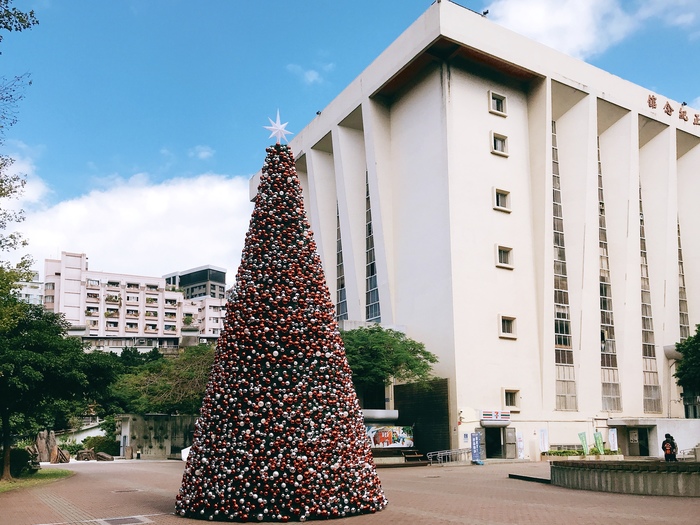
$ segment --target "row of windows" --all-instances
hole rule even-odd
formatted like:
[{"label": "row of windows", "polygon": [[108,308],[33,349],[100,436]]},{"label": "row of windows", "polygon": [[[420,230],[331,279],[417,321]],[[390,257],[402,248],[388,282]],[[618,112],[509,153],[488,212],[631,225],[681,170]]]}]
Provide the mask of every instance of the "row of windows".
[{"label": "row of windows", "polygon": [[[495,265],[499,268],[512,270],[514,266],[513,247],[497,244],[495,248]],[[515,317],[506,315],[499,315],[498,319],[499,327],[499,337],[503,339],[517,339],[517,321]],[[488,91],[489,113],[502,117],[507,117],[507,97],[494,91]],[[509,191],[499,188],[493,188],[492,192],[493,206],[494,210],[506,213],[511,213],[511,195]],[[491,131],[490,136],[491,154],[508,157],[508,140],[506,135]],[[504,395],[504,405],[510,408],[518,406],[519,393],[515,390],[511,391],[507,390]]]},{"label": "row of windows", "polygon": [[[113,280],[109,280],[104,283],[106,288],[125,288],[128,290],[135,290],[144,289],[151,291],[158,291],[164,289],[157,284],[146,284],[130,282],[122,283],[121,281]],[[99,288],[102,284],[99,279],[86,279],[86,288]],[[53,289],[53,283],[46,283],[45,289]]]}]

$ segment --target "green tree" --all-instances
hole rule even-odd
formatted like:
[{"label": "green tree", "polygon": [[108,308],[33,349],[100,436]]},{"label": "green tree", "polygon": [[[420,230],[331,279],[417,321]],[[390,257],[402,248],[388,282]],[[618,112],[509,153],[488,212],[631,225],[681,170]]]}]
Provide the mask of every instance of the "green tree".
[{"label": "green tree", "polygon": [[[10,329],[21,314],[15,295],[20,286],[18,282],[30,280],[32,260],[29,256],[24,256],[18,264],[13,265],[6,261],[0,260],[0,335],[3,330]],[[18,103],[24,98],[24,88],[30,84],[28,75],[25,74],[8,79],[4,76],[0,77],[0,146],[4,145],[4,134],[9,127],[16,123]],[[3,38],[3,32],[22,31],[30,28],[38,23],[33,11],[24,12],[12,7],[13,0],[0,0],[0,44]],[[11,223],[21,222],[24,218],[23,211],[13,211],[9,206],[0,204],[0,252],[10,252],[27,245],[20,232],[5,233]],[[0,203],[18,198],[24,189],[25,183],[23,176],[9,172],[14,160],[6,155],[0,153]]]},{"label": "green tree", "polygon": [[120,357],[119,355],[120,362],[125,369],[124,372],[129,372],[139,368],[151,362],[160,360],[164,358],[157,348],[153,348],[150,352],[144,353],[140,352],[136,347],[124,347],[121,352]]},{"label": "green tree", "polygon": [[62,315],[47,311],[40,305],[30,305],[16,300],[20,315],[12,327],[3,329],[0,338],[0,428],[4,453],[4,480],[10,476],[9,461],[13,435],[24,435],[31,434],[42,428],[55,428],[57,424],[66,423],[70,414],[81,407],[85,407],[101,389],[109,387],[104,383],[117,376],[111,370],[114,361],[97,353],[85,353],[83,344],[80,339],[67,336],[68,323]]},{"label": "green tree", "polygon": [[[22,31],[38,24],[38,20],[36,18],[33,10],[27,12],[23,12],[12,6],[13,0],[0,0],[0,30],[4,30],[9,32],[16,31]],[[0,44],[4,37],[0,31]]]},{"label": "green tree", "polygon": [[176,358],[150,360],[139,367],[121,376],[112,388],[112,394],[120,403],[124,411],[143,414],[152,412],[194,414],[198,413],[201,406],[214,358],[214,346],[202,344],[187,348]]},{"label": "green tree", "polygon": [[700,325],[696,325],[696,331],[695,335],[689,337],[682,342],[676,343],[676,348],[683,358],[677,362],[675,375],[678,385],[682,387],[686,395],[691,395],[695,396],[700,395]]},{"label": "green tree", "polygon": [[384,386],[389,385],[393,379],[407,383],[428,381],[432,376],[432,365],[438,362],[437,356],[425,349],[424,344],[409,338],[401,332],[382,328],[379,324],[341,332],[347,358],[353,374],[353,381],[359,397],[363,402],[364,408],[383,408]]}]

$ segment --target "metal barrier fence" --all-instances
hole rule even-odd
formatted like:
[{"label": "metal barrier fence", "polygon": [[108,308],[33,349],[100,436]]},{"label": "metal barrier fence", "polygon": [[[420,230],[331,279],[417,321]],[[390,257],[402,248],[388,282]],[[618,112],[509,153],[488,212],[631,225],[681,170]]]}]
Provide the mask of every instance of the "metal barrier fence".
[{"label": "metal barrier fence", "polygon": [[451,462],[466,462],[470,461],[471,449],[463,449],[448,450],[440,451],[430,452],[425,456],[432,466],[433,463],[441,464]]}]

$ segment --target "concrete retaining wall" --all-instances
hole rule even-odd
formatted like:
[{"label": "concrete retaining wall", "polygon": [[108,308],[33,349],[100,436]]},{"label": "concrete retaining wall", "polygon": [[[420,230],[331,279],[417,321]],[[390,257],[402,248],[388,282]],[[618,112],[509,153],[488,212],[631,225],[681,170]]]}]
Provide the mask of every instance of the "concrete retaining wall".
[{"label": "concrete retaining wall", "polygon": [[578,462],[556,461],[550,464],[551,484],[567,488],[628,494],[667,496],[700,497],[700,463],[637,462],[622,461],[616,462],[608,461],[604,462],[592,461]]}]

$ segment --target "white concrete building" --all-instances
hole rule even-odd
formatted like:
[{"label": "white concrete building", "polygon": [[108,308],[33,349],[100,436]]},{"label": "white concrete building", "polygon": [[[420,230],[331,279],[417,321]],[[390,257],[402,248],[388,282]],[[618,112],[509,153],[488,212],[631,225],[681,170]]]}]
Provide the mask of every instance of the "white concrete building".
[{"label": "white concrete building", "polygon": [[43,292],[44,288],[43,283],[40,279],[38,272],[34,272],[31,281],[24,282],[20,282],[19,298],[23,301],[29,304],[39,305],[43,304]]},{"label": "white concrete building", "polygon": [[[538,457],[540,448],[580,446],[578,433],[586,433],[589,444],[598,431],[609,445],[614,427],[623,454],[659,456],[664,433],[671,431],[683,449],[700,442],[700,420],[684,419],[684,406],[674,380],[674,345],[700,321],[700,210],[695,201],[700,192],[700,111],[634,84],[512,32],[467,9],[447,1],[437,1],[291,141],[309,215],[332,294],[336,294],[338,319],[406,327],[407,336],[422,342],[441,359],[434,372],[447,380],[446,400],[431,412],[446,414],[439,424],[427,416],[423,424],[445,432],[444,448],[468,448],[471,433],[482,433],[488,457]],[[258,187],[256,176],[251,181],[251,198]]]},{"label": "white concrete building", "polygon": [[96,348],[119,352],[124,347],[135,347],[142,351],[158,348],[164,353],[176,353],[185,336],[187,344],[217,340],[225,315],[225,299],[204,297],[199,300],[184,300],[182,292],[167,288],[165,278],[129,275],[118,273],[89,271],[87,254],[62,252],[61,259],[45,259],[44,306],[49,310],[63,313],[72,326],[71,335],[79,336]]}]

